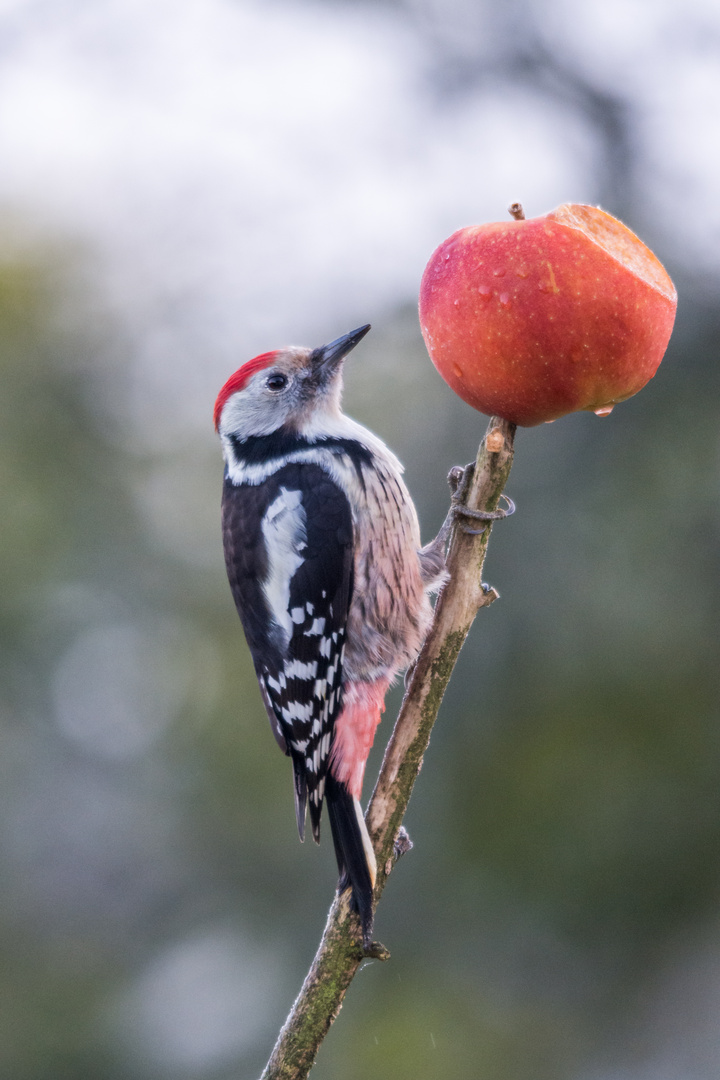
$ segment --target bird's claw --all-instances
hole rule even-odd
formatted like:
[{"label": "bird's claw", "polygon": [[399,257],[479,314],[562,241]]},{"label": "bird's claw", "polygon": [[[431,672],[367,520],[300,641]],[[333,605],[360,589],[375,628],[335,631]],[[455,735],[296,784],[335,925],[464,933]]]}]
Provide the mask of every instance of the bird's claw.
[{"label": "bird's claw", "polygon": [[[481,521],[488,522],[504,519],[515,512],[516,506],[511,498],[503,493],[500,497],[506,501],[506,507],[490,511],[472,509],[459,501],[456,493],[452,496],[451,512],[457,519],[468,518],[473,522]],[[485,531],[485,525],[479,528],[472,528],[467,524],[461,521],[458,526],[468,535],[479,535]]]},{"label": "bird's claw", "polygon": [[449,472],[447,476],[447,481],[451,489],[453,495],[456,493],[466,471],[470,469],[474,469],[474,463],[471,463],[464,467],[458,466],[454,466]]}]

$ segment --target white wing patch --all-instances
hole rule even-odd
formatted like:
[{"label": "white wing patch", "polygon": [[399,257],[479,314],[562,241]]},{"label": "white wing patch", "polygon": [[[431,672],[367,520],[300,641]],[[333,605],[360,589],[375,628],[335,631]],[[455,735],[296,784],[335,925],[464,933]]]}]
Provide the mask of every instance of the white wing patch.
[{"label": "white wing patch", "polygon": [[304,560],[302,554],[306,546],[306,513],[302,503],[302,494],[299,490],[290,491],[282,486],[277,496],[268,508],[262,522],[262,530],[268,558],[268,573],[262,587],[273,619],[283,630],[289,643],[292,632],[293,618],[288,610],[291,579]]}]

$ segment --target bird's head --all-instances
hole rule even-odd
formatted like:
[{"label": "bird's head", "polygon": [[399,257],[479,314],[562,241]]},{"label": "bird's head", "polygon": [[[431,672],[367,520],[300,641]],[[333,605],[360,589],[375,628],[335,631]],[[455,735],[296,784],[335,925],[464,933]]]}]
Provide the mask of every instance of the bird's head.
[{"label": "bird's head", "polygon": [[269,435],[281,428],[293,428],[299,433],[316,422],[319,413],[337,415],[340,408],[343,359],[371,328],[367,324],[321,347],[314,349],[293,346],[259,355],[243,365],[225,383],[216,399],[214,413],[215,427],[223,440],[231,438],[243,440],[255,436]]}]

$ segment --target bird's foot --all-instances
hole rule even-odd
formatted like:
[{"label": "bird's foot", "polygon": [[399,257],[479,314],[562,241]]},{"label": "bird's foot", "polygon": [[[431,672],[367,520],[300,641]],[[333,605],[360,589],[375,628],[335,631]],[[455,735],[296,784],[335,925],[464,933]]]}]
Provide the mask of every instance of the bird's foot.
[{"label": "bird's foot", "polygon": [[[472,462],[464,467],[456,466],[451,469],[447,478],[451,491],[451,505],[444,522],[436,537],[419,551],[419,556],[422,576],[426,589],[431,592],[437,590],[447,578],[446,569],[446,551],[452,528],[456,526],[463,532],[469,535],[481,535],[487,526],[471,527],[478,522],[489,522],[503,519],[514,513],[516,508],[513,500],[504,494],[500,496],[506,502],[506,507],[490,511],[475,510],[467,506],[465,502],[476,464]],[[405,677],[406,688],[413,669],[409,669]]]},{"label": "bird's foot", "polygon": [[516,508],[513,500],[503,493],[500,497],[506,502],[506,507],[490,511],[472,509],[466,505],[465,501],[475,470],[475,463],[471,462],[464,467],[456,466],[451,469],[448,475],[448,482],[451,489],[451,506],[443,528],[449,528],[454,522],[464,532],[470,535],[478,535],[484,532],[486,524],[479,528],[472,528],[471,524],[481,521],[487,522],[504,519],[514,513]]},{"label": "bird's foot", "polygon": [[[455,509],[452,502],[466,473],[470,470],[470,477],[474,469],[474,462],[464,468],[459,466],[453,467],[448,474],[447,480],[451,490],[451,506],[441,527],[435,538],[420,550],[419,555],[423,580],[427,588],[436,577],[442,584],[442,579],[445,569],[446,550],[451,530],[456,518]],[[406,675],[405,683],[407,687],[410,670]]]},{"label": "bird's foot", "polygon": [[[503,519],[515,513],[516,507],[513,501],[509,496],[503,494],[499,497],[506,501],[506,507],[497,509],[493,511],[487,511],[472,509],[454,498],[451,508],[451,512],[456,520],[460,519],[458,523],[459,528],[468,535],[481,535],[487,526],[483,525],[479,528],[469,527],[473,523],[482,521],[489,522]],[[467,522],[461,519],[470,519]]]}]

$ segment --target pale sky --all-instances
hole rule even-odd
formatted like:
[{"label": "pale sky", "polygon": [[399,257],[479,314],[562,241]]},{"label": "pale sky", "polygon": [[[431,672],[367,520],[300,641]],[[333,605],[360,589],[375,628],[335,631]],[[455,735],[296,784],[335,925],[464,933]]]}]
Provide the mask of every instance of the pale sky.
[{"label": "pale sky", "polygon": [[[519,79],[482,77],[512,41],[492,5],[417,1],[400,6],[205,0],[77,0],[55,5],[29,0],[7,0],[0,8],[0,198],[36,228],[46,225],[83,240],[100,268],[94,283],[137,339],[137,377],[154,415],[153,388],[173,369],[205,392],[250,354],[293,341],[316,343],[415,300],[422,269],[435,246],[459,226],[500,218],[517,198],[532,217],[566,201],[597,202],[602,146],[576,106]],[[702,0],[685,3],[620,0],[577,6],[564,0],[515,6],[535,23],[535,40],[580,69],[603,91],[627,97],[642,168],[643,217],[667,256],[714,276],[720,272],[720,205],[715,197],[720,156],[719,6]],[[460,70],[465,52],[482,76],[443,96],[432,81],[441,60]],[[201,424],[176,402],[183,423]]]}]

